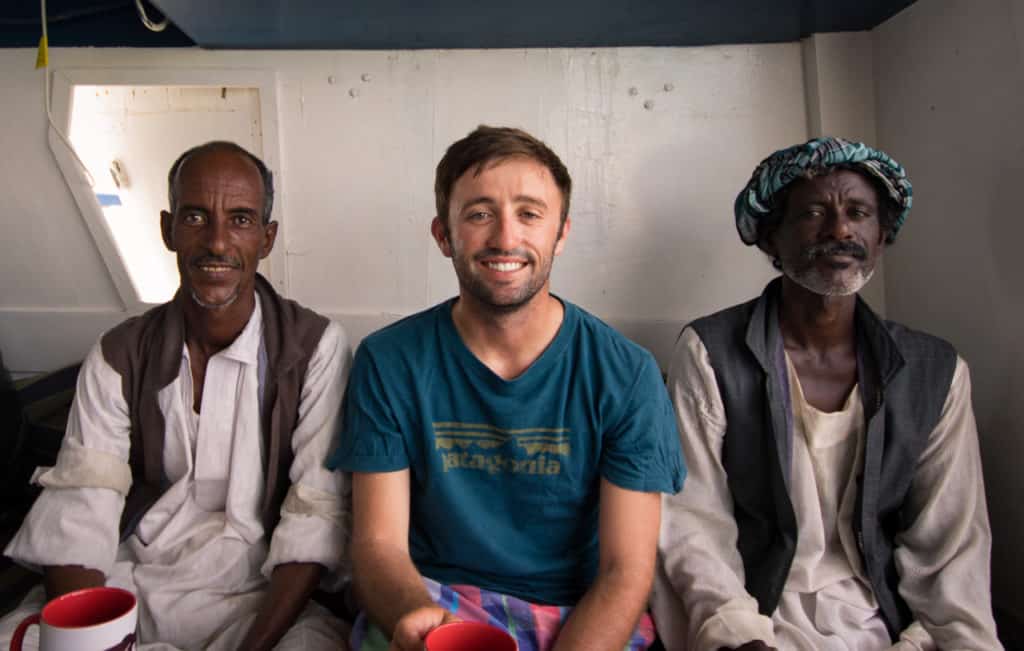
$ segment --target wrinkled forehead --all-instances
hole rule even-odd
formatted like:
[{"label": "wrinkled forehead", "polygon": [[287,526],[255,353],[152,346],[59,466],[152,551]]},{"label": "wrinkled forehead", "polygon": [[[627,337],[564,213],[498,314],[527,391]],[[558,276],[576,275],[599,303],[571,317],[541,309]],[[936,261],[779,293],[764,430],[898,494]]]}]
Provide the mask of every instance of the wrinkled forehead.
[{"label": "wrinkled forehead", "polygon": [[263,200],[263,184],[259,169],[248,157],[238,152],[218,149],[197,152],[183,161],[175,177],[175,188],[179,201],[189,194],[216,192],[226,193],[239,201],[251,201],[259,205]]},{"label": "wrinkled forehead", "polygon": [[853,168],[841,167],[830,167],[809,172],[797,178],[777,193],[775,199],[785,201],[780,207],[784,208],[793,201],[821,201],[838,199],[845,202],[854,201],[879,206],[883,196],[874,179],[867,173]]}]

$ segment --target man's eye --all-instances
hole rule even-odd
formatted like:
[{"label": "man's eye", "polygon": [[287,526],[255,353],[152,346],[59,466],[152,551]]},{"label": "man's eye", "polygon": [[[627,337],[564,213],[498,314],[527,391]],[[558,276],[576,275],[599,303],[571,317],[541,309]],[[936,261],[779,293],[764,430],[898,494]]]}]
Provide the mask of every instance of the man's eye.
[{"label": "man's eye", "polygon": [[541,216],[538,213],[530,211],[525,211],[520,214],[524,219],[531,220],[540,219]]},{"label": "man's eye", "polygon": [[486,219],[490,216],[489,213],[482,211],[477,211],[479,212],[474,212],[468,215],[467,218],[468,221],[482,221]]},{"label": "man's eye", "polygon": [[239,214],[234,216],[233,221],[237,224],[241,226],[246,226],[250,225],[254,222],[250,215],[243,214]]},{"label": "man's eye", "polygon": [[196,225],[204,223],[204,218],[202,214],[191,212],[193,213],[185,213],[182,218],[183,223],[190,225]]}]

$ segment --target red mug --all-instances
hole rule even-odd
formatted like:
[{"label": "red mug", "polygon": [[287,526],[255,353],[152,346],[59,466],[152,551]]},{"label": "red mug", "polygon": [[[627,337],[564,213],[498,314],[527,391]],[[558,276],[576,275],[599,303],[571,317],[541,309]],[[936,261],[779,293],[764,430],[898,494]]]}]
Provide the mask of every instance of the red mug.
[{"label": "red mug", "polygon": [[453,622],[439,626],[429,632],[425,639],[425,646],[427,651],[517,651],[518,647],[514,638],[501,628],[484,623],[464,622]]},{"label": "red mug", "polygon": [[40,627],[39,651],[131,651],[136,648],[137,604],[135,596],[129,591],[112,587],[97,587],[74,591],[53,599],[44,606],[41,612],[26,617],[18,626],[11,639],[9,651],[21,651],[23,639],[28,628],[37,623]]}]

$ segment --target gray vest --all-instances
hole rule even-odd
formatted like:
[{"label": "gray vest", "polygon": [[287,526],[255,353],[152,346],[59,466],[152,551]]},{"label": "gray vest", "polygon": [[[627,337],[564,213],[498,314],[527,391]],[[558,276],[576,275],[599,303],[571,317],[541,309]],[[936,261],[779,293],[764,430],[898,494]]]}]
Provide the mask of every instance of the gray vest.
[{"label": "gray vest", "polygon": [[[721,459],[728,478],[738,530],[738,549],[744,564],[747,591],[758,601],[760,613],[769,616],[775,611],[796,550],[797,525],[788,490],[792,448],[791,404],[778,315],[780,280],[774,280],[759,298],[698,320],[691,324],[707,349],[725,408],[727,424]],[[853,525],[865,570],[893,641],[914,619],[897,589],[899,579],[893,558],[894,538],[912,523],[903,509],[918,461],[939,418],[952,382],[957,356],[952,346],[943,340],[879,319],[859,297],[855,310],[859,386],[866,420],[863,471],[857,478],[858,491]]]},{"label": "gray vest", "polygon": [[[164,417],[157,400],[159,392],[178,377],[185,338],[185,324],[180,302],[186,300],[180,290],[173,300],[126,321],[106,333],[101,339],[104,358],[121,377],[123,396],[129,408],[131,427],[129,464],[132,470],[133,482],[122,513],[121,526],[122,540],[130,535],[144,514],[168,487],[163,468]],[[279,295],[261,275],[256,275],[255,291],[261,303],[266,372],[261,380],[260,415],[266,455],[264,462],[265,481],[262,508],[263,522],[268,538],[279,518],[279,511],[290,485],[289,473],[293,458],[291,438],[299,417],[298,410],[307,366],[329,322],[326,318]]]}]

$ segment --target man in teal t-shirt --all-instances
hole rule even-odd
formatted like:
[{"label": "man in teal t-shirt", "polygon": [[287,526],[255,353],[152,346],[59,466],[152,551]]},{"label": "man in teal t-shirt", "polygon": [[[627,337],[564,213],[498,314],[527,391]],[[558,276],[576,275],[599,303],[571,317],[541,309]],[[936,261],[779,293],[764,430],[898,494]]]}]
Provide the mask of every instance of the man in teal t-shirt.
[{"label": "man in teal t-shirt", "polygon": [[673,412],[653,356],[594,317],[548,291],[552,260],[562,251],[572,223],[568,216],[571,181],[565,166],[544,143],[517,129],[481,127],[450,147],[436,170],[437,215],[430,229],[443,255],[452,258],[460,288],[459,296],[370,335],[357,350],[345,400],[343,434],[330,465],[353,473],[353,536],[351,551],[356,592],[365,611],[353,635],[353,647],[367,649],[390,638],[399,650],[418,651],[428,631],[457,617],[499,624],[516,636],[521,649],[643,649],[654,638],[649,619],[643,616],[655,562],[661,493],[680,490],[685,474]]}]

